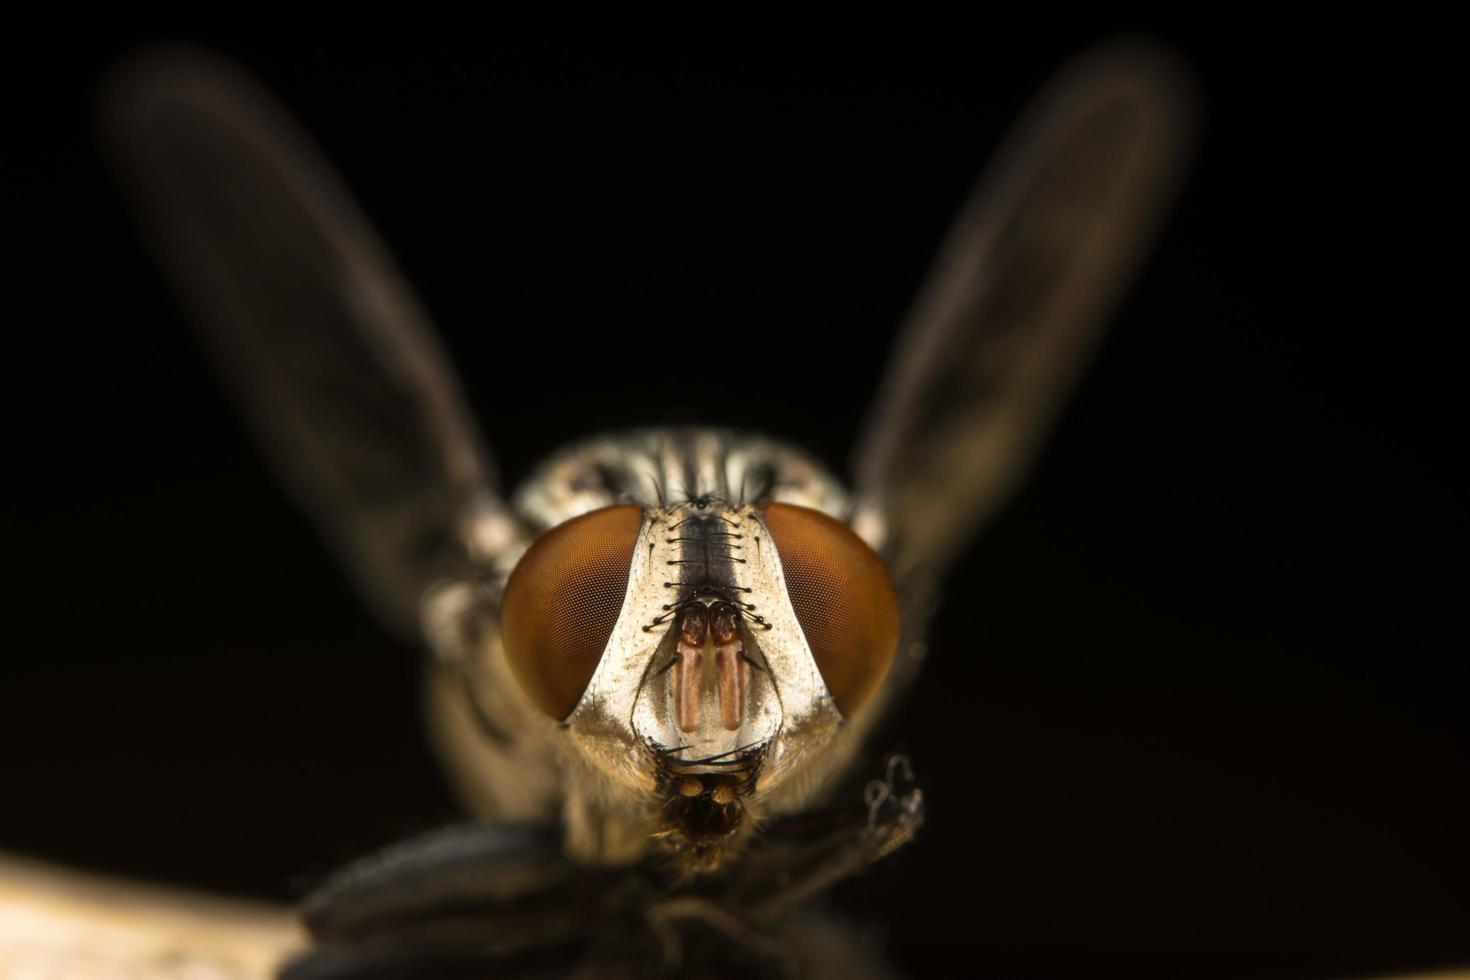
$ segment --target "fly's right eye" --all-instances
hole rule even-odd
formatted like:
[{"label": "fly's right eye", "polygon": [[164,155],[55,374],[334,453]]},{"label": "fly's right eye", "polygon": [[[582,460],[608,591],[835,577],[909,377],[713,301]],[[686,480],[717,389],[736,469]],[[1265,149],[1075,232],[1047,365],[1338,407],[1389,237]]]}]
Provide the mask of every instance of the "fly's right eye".
[{"label": "fly's right eye", "polygon": [[815,509],[775,502],[764,510],[763,520],[777,548],[791,604],[820,673],[839,710],[845,715],[856,711],[882,683],[894,661],[899,639],[900,623],[898,601],[881,558],[845,524]]},{"label": "fly's right eye", "polygon": [[571,714],[596,669],[619,616],[626,591],[634,549],[642,523],[642,508],[635,505],[617,505],[596,510],[562,523],[540,536],[529,548],[511,573],[502,600],[502,634],[509,665],[523,692],[543,711],[559,721]]}]

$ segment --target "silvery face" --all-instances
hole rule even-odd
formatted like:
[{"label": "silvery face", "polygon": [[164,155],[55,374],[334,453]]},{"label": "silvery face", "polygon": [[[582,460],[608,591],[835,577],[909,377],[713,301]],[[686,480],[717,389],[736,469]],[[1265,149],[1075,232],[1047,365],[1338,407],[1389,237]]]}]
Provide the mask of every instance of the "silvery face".
[{"label": "silvery face", "polygon": [[[601,662],[567,724],[574,741],[587,746],[607,731],[615,731],[675,774],[688,775],[749,771],[756,793],[780,783],[801,754],[818,750],[841,720],[792,609],[778,556],[756,507],[702,502],[646,510],[630,573],[626,601]],[[657,769],[642,761],[625,771],[633,789],[652,790]]]}]

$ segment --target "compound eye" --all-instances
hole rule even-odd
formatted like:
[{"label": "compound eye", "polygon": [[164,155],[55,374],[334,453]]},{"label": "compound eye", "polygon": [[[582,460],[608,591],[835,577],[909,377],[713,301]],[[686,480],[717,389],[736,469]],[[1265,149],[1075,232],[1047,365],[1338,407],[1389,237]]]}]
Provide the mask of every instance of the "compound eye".
[{"label": "compound eye", "polygon": [[632,556],[642,522],[642,508],[636,505],[617,505],[589,512],[548,530],[533,542],[509,577],[502,600],[502,638],[514,678],[533,703],[556,720],[564,719],[575,707],[597,667],[619,615],[627,588]]},{"label": "compound eye", "polygon": [[777,503],[769,505],[762,516],[778,551],[789,598],[799,623],[829,691],[843,715],[850,715],[873,694],[892,666],[898,642],[899,618],[897,599],[881,559],[845,524],[819,511],[795,505]]}]

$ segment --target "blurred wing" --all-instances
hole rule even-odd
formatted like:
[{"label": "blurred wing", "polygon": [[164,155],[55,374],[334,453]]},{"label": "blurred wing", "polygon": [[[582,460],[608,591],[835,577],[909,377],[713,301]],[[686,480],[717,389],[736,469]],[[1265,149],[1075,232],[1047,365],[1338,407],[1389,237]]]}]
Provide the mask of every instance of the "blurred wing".
[{"label": "blurred wing", "polygon": [[121,68],[105,90],[101,120],[107,142],[159,258],[183,294],[221,370],[278,475],[321,529],[374,611],[400,632],[413,630],[424,588],[519,537],[495,491],[495,478],[454,377],[424,312],[330,167],[270,96],[235,68],[205,53],[179,48],[148,53]]},{"label": "blurred wing", "polygon": [[213,980],[269,980],[286,959],[304,948],[307,937],[287,909],[81,874],[0,855],[0,977],[63,977],[72,980],[115,980],[119,978],[195,978]]},{"label": "blurred wing", "polygon": [[1021,482],[1093,347],[1108,314],[1151,243],[1192,145],[1193,116],[1188,77],[1163,54],[1138,44],[1118,44],[1088,53],[1061,71],[1030,107],[961,211],[907,319],[855,459],[859,506],[855,526],[871,540],[880,542],[897,579],[934,581]]}]

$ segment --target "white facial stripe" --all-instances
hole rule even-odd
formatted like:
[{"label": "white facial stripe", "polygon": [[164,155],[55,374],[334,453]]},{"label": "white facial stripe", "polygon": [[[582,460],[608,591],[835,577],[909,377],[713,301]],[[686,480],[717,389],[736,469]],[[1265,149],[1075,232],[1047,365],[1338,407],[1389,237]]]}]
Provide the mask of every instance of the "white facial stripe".
[{"label": "white facial stripe", "polygon": [[[775,688],[777,677],[751,674],[739,622],[744,616],[751,576],[743,557],[748,528],[747,511],[712,502],[659,509],[660,521],[652,530],[656,547],[667,544],[667,582],[657,614],[681,634],[664,642],[637,692],[630,726],[636,737],[669,752],[670,760],[706,766],[712,771],[737,760],[742,752],[766,745],[782,726],[782,704]],[[667,608],[688,601],[683,609]]]},{"label": "white facial stripe", "polygon": [[[697,644],[673,634],[681,619],[671,607],[681,597],[676,586],[684,555],[679,528],[694,512],[690,505],[647,509],[633,557],[625,600],[603,656],[583,696],[567,722],[574,743],[629,787],[648,792],[657,782],[653,767],[632,764],[642,746],[672,750],[671,759],[693,763],[704,759],[711,772],[743,750],[768,747],[757,789],[763,791],[776,785],[820,749],[841,721],[790,604],[777,550],[755,507],[730,508],[716,503],[700,510],[700,517],[715,517],[740,536],[734,593],[726,597],[740,606],[743,630],[716,638],[706,627]],[[755,646],[746,650],[746,636]]]}]

